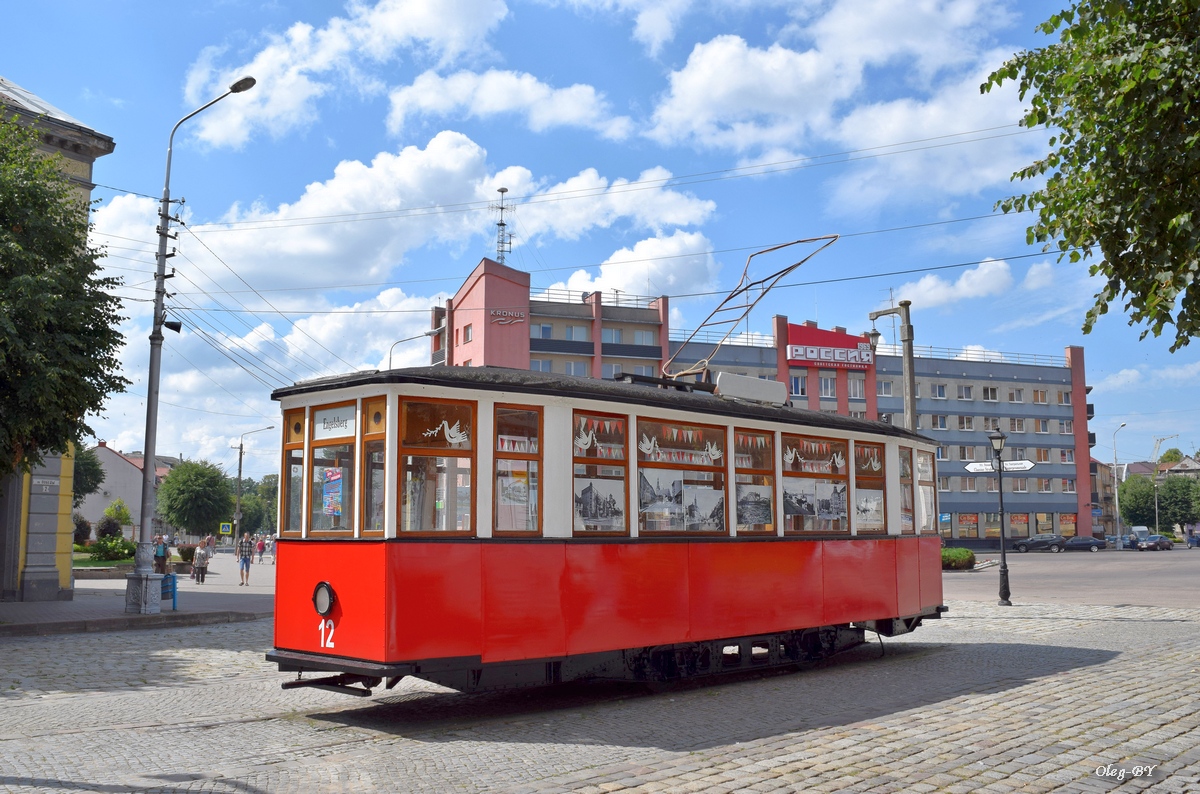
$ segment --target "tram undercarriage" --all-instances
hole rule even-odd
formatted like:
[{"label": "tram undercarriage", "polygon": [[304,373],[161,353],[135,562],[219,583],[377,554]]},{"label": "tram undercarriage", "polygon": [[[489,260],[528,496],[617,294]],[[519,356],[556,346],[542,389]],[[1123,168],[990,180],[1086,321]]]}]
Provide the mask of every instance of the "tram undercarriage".
[{"label": "tram undercarriage", "polygon": [[[285,689],[309,687],[364,697],[372,694],[372,689],[386,682],[386,689],[392,689],[403,678],[410,675],[466,693],[558,684],[574,681],[623,681],[653,684],[670,684],[738,672],[783,668],[820,661],[864,643],[867,630],[889,637],[914,631],[924,619],[939,618],[942,607],[916,616],[805,629],[787,632],[578,655],[560,659],[494,663],[482,663],[478,657],[463,657],[392,665],[339,659],[304,653],[277,650],[268,654],[268,661],[277,663],[281,672],[297,672],[297,678],[282,684]],[[336,675],[305,679],[304,673],[336,672]]]}]

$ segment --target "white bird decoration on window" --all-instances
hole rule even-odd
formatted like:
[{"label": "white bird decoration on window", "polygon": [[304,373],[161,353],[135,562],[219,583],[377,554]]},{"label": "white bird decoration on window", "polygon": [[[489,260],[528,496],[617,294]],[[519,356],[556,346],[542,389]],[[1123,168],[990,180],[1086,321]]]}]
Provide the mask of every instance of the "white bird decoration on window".
[{"label": "white bird decoration on window", "polygon": [[638,445],[639,450],[648,457],[658,455],[659,449],[656,438],[650,438],[644,433]]},{"label": "white bird decoration on window", "polygon": [[445,419],[439,425],[422,433],[426,437],[431,437],[436,436],[439,432],[443,432],[448,443],[452,445],[456,445],[466,443],[469,439],[469,433],[460,430],[460,423],[457,422],[451,427]]},{"label": "white bird decoration on window", "polygon": [[834,453],[830,459],[835,471],[839,470],[845,465],[845,460],[841,453]]},{"label": "white bird decoration on window", "polygon": [[722,457],[722,452],[715,442],[706,442],[705,455],[712,461],[716,461]]},{"label": "white bird decoration on window", "polygon": [[583,430],[582,427],[579,434],[575,439],[574,443],[576,447],[582,451],[590,449],[598,441],[594,430]]}]

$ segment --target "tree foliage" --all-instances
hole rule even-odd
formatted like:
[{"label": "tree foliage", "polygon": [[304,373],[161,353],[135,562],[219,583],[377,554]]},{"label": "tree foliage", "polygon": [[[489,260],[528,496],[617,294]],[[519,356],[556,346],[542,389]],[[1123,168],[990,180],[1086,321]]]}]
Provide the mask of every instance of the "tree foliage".
[{"label": "tree foliage", "polygon": [[1173,464],[1182,461],[1184,456],[1181,450],[1177,448],[1171,448],[1163,452],[1159,459],[1158,463],[1163,464]]},{"label": "tree foliage", "polygon": [[105,473],[98,457],[93,450],[77,448],[74,458],[73,491],[73,508],[78,508],[86,497],[96,492],[105,479]]},{"label": "tree foliage", "polygon": [[278,525],[277,514],[277,506],[279,479],[278,474],[270,474],[264,476],[259,485],[257,492],[264,505],[265,514],[262,527],[264,531],[274,534]]},{"label": "tree foliage", "polygon": [[1180,476],[1167,476],[1159,486],[1158,495],[1158,511],[1160,527],[1171,529],[1176,525],[1183,526],[1200,522],[1200,483],[1188,477]]},{"label": "tree foliage", "polygon": [[190,533],[204,535],[218,533],[220,522],[230,520],[234,505],[229,483],[221,469],[208,461],[186,461],[173,468],[158,488],[157,497],[158,511],[165,521]]},{"label": "tree foliage", "polygon": [[1120,484],[1119,489],[1120,512],[1122,520],[1127,526],[1154,526],[1154,484],[1149,478],[1138,475],[1128,478]]},{"label": "tree foliage", "polygon": [[131,513],[123,498],[118,497],[104,510],[103,515],[116,521],[120,526],[132,525],[133,521]]},{"label": "tree foliage", "polygon": [[120,537],[122,534],[121,525],[117,520],[105,514],[95,525],[95,531],[98,539],[115,536]]},{"label": "tree foliage", "polygon": [[240,532],[250,532],[254,535],[260,531],[266,512],[261,498],[255,492],[243,492],[241,499],[241,508],[242,516],[238,529],[240,537]]},{"label": "tree foliage", "polygon": [[47,158],[36,152],[37,133],[0,118],[0,473],[30,468],[40,462],[43,451],[66,453],[71,442],[80,447],[84,436],[93,435],[86,418],[100,411],[108,394],[123,391],[128,382],[120,376],[117,355],[123,339],[118,330],[120,300],[112,293],[121,281],[98,276],[100,251],[88,246],[88,208],[58,169],[58,158]]},{"label": "tree foliage", "polygon": [[1021,122],[1026,127],[1045,125],[1053,129],[1049,154],[1012,175],[1019,180],[1047,179],[1043,187],[997,203],[1005,211],[1035,211],[1038,219],[1026,231],[1030,243],[1041,242],[1073,262],[1099,254],[1101,259],[1089,269],[1106,279],[1083,323],[1087,333],[1113,300],[1124,300],[1130,324],[1147,324],[1141,335],[1160,335],[1167,324],[1175,325],[1172,352],[1186,345],[1200,328],[1200,106],[1200,0],[1079,0],[1038,27],[1046,35],[1060,34],[1057,44],[1017,54],[989,76],[981,91],[1017,80],[1021,98],[1031,102]]}]

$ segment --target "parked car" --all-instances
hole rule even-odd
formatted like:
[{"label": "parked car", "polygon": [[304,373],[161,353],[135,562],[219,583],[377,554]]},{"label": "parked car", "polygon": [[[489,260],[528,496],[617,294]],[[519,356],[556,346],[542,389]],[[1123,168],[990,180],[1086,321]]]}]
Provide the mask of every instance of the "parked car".
[{"label": "parked car", "polygon": [[1173,548],[1173,541],[1162,535],[1155,534],[1149,536],[1144,540],[1139,541],[1138,546],[1138,550],[1169,550]]},{"label": "parked car", "polygon": [[1062,552],[1066,546],[1066,539],[1062,536],[1054,534],[1039,534],[1026,539],[1018,539],[1012,547],[1017,551],[1022,553],[1033,550],[1048,550],[1054,553]]},{"label": "parked car", "polygon": [[1107,546],[1106,541],[1103,539],[1090,536],[1074,536],[1066,539],[1065,550],[1071,551],[1074,550],[1082,551],[1097,552]]},{"label": "parked car", "polygon": [[1200,548],[1200,534],[1192,534],[1187,537],[1187,546],[1189,549],[1194,548]]}]

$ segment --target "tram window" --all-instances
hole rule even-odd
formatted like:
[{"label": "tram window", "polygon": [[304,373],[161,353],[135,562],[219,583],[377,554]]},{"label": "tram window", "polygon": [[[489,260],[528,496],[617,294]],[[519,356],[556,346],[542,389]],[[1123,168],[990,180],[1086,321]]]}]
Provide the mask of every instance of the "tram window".
[{"label": "tram window", "polygon": [[540,532],[540,526],[541,416],[541,408],[497,406],[495,422],[495,476],[493,526],[495,533],[519,532],[527,534]]},{"label": "tram window", "polygon": [[783,457],[784,525],[786,533],[848,533],[848,442],[840,440],[784,434],[781,441]]},{"label": "tram window", "polygon": [[899,447],[901,515],[901,534],[916,534],[916,512],[914,502],[913,449],[905,447]]},{"label": "tram window", "polygon": [[774,533],[775,529],[774,514],[774,493],[775,489],[774,466],[774,433],[756,432],[735,429],[735,490],[737,529],[738,533],[766,532]]},{"label": "tram window", "polygon": [[363,399],[362,408],[363,451],[362,460],[363,492],[362,535],[382,536],[384,532],[385,496],[387,476],[384,433],[386,428],[387,408],[386,397]]},{"label": "tram window", "polygon": [[639,467],[638,490],[639,524],[640,532],[687,532],[726,533],[725,438],[724,428],[669,422],[639,418],[637,440]]},{"label": "tram window", "polygon": [[860,533],[879,533],[886,532],[886,504],[884,486],[885,479],[884,448],[883,444],[855,443],[855,528]]},{"label": "tram window", "polygon": [[399,458],[400,463],[399,512],[399,531],[404,532],[473,532],[473,462],[474,404],[466,402],[404,400],[402,404]]},{"label": "tram window", "polygon": [[576,533],[597,533],[624,534],[628,533],[627,507],[627,437],[626,418],[617,416],[591,413],[575,412],[573,418],[573,528]]},{"label": "tram window", "polygon": [[354,440],[356,407],[354,402],[313,409],[310,457],[308,462],[309,494],[309,534],[335,533],[339,534],[353,532],[355,525],[355,486],[356,452]]},{"label": "tram window", "polygon": [[305,438],[305,410],[286,411],[283,418],[283,475],[281,503],[284,507],[279,513],[279,531],[285,535],[299,535],[302,531],[304,511],[303,497],[304,477],[303,447]]},{"label": "tram window", "polygon": [[933,533],[935,528],[934,522],[937,515],[936,506],[934,455],[924,451],[917,451],[916,456],[917,495],[915,523],[918,533]]}]

